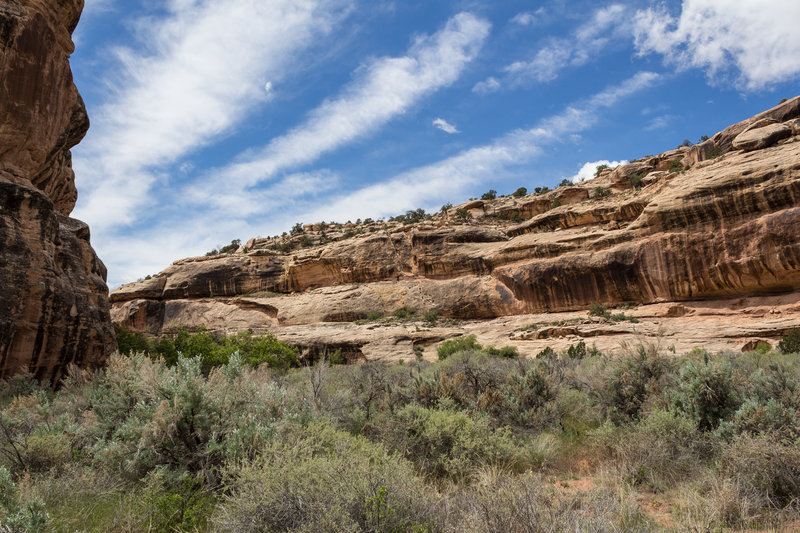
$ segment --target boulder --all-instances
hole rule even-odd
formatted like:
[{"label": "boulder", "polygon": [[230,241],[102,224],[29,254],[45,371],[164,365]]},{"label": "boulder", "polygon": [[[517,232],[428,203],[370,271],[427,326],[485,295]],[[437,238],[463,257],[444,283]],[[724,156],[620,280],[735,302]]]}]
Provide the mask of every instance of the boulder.
[{"label": "boulder", "polygon": [[734,139],[732,144],[735,149],[746,151],[751,151],[766,148],[773,145],[779,141],[792,135],[792,129],[787,125],[775,123],[761,127],[747,130],[739,135]]}]

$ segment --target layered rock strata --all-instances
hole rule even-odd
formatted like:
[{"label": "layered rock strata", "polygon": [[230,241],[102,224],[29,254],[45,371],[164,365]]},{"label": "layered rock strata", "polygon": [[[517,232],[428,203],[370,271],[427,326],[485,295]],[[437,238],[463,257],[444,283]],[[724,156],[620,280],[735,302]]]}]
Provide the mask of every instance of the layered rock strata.
[{"label": "layered rock strata", "polygon": [[88,227],[82,222],[68,217],[77,199],[70,149],[84,137],[89,125],[84,104],[74,84],[68,60],[74,48],[71,37],[83,7],[83,0],[9,0],[0,5],[0,249],[0,379],[28,371],[41,380],[59,381],[70,363],[90,368],[99,365],[116,346],[110,321],[106,269],[91,247]]},{"label": "layered rock strata", "polygon": [[800,289],[800,138],[796,126],[800,103],[800,96],[732,127],[695,146],[684,147],[601,172],[595,180],[536,194],[472,201],[427,218],[410,211],[402,221],[309,225],[281,238],[252,239],[234,254],[182,259],[151,279],[123,286],[111,294],[114,319],[129,327],[154,333],[183,324],[227,328],[257,327],[281,331],[310,324],[351,322],[368,316],[391,315],[405,307],[463,320],[582,310],[594,302],[651,304],[779,294]]}]

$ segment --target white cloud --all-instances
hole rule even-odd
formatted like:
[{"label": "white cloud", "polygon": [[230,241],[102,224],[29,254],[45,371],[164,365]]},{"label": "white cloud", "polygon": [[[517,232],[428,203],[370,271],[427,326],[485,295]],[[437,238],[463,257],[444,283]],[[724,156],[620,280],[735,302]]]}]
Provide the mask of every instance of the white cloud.
[{"label": "white cloud", "polygon": [[592,56],[597,55],[611,40],[627,34],[626,16],[627,8],[620,4],[613,4],[607,7],[594,11],[590,19],[579,27],[567,38],[551,39],[550,43],[539,50],[532,59],[513,62],[504,68],[508,83],[513,86],[534,83],[545,83],[556,79],[561,71],[570,66],[581,66],[590,60]]},{"label": "white cloud", "polygon": [[658,129],[664,128],[676,117],[673,115],[666,114],[654,117],[644,128],[645,131],[652,131]]},{"label": "white cloud", "polygon": [[472,91],[481,94],[486,94],[497,91],[501,86],[500,82],[494,77],[488,77],[486,80],[479,82],[473,87]]},{"label": "white cloud", "polygon": [[538,20],[540,18],[545,15],[546,11],[545,7],[540,7],[534,12],[521,12],[516,14],[510,21],[511,23],[520,25],[521,26],[531,26],[535,24]]},{"label": "white cloud", "polygon": [[450,85],[458,79],[466,65],[476,56],[488,35],[490,26],[487,21],[468,13],[460,13],[451,18],[442,29],[433,35],[417,37],[405,56],[377,58],[360,69],[357,79],[336,98],[326,101],[311,113],[306,121],[286,134],[274,139],[255,156],[213,172],[207,182],[192,193],[198,199],[207,199],[208,191],[222,181],[228,186],[248,187],[273,178],[278,172],[314,161],[323,154],[374,131],[396,116],[402,114],[424,97],[434,91]]},{"label": "white cloud", "polygon": [[711,80],[717,82],[733,75],[736,84],[748,90],[760,89],[775,83],[793,80],[800,74],[800,31],[797,26],[800,19],[800,3],[796,0],[716,0],[712,2],[701,0],[684,0],[679,18],[671,16],[663,6],[638,12],[635,17],[636,48],[640,54],[654,53],[663,54],[666,63],[682,69],[695,68],[704,69]]},{"label": "white cloud", "polygon": [[104,230],[134,221],[142,209],[152,203],[149,197],[150,189],[160,180],[166,180],[161,169],[230,130],[251,109],[269,99],[263,91],[266,80],[279,80],[297,65],[292,63],[300,50],[317,43],[342,17],[349,5],[349,0],[276,0],[268,2],[253,0],[231,0],[223,3],[210,0],[175,1],[168,5],[169,15],[155,24],[152,19],[137,22],[138,36],[150,52],[121,49],[116,51],[120,73],[106,105],[92,113],[93,125],[85,141],[74,149],[74,166],[80,178],[81,194],[75,215]]},{"label": "white cloud", "polygon": [[578,105],[568,107],[561,113],[542,120],[532,129],[512,131],[487,145],[475,147],[438,162],[405,172],[383,182],[368,186],[338,198],[328,199],[325,203],[302,214],[301,220],[325,220],[345,218],[390,216],[417,207],[435,208],[437,204],[452,200],[478,183],[495,183],[512,174],[514,168],[531,162],[547,143],[560,142],[574,134],[587,129],[599,120],[602,109],[610,107],[623,98],[652,86],[660,80],[660,75],[650,72],[641,72],[621,83],[600,92]]},{"label": "white cloud", "polygon": [[568,178],[573,183],[578,183],[595,178],[594,177],[598,166],[605,165],[610,168],[614,168],[629,161],[625,160],[618,161],[600,160],[595,161],[585,163],[576,174]]},{"label": "white cloud", "polygon": [[532,13],[528,12],[520,12],[511,19],[511,22],[523,26],[529,26],[533,25],[536,21],[536,17]]},{"label": "white cloud", "polygon": [[441,130],[449,134],[459,133],[459,131],[456,127],[445,120],[441,118],[436,118],[432,123],[432,125]]}]

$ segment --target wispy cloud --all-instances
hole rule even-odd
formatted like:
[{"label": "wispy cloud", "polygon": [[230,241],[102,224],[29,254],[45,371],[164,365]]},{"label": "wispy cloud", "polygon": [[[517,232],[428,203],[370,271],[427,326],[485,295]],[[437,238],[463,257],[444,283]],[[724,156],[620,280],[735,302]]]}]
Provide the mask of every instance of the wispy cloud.
[{"label": "wispy cloud", "polygon": [[674,115],[666,114],[653,117],[652,119],[644,128],[645,131],[652,131],[664,128],[668,126],[676,117]]},{"label": "wispy cloud", "polygon": [[[627,8],[620,4],[615,4],[594,11],[590,19],[579,27],[567,38],[552,38],[547,45],[540,48],[532,58],[513,62],[504,67],[502,79],[491,77],[475,85],[474,92],[486,93],[498,90],[504,86],[514,87],[551,82],[566,68],[580,66],[586,63],[595,56],[613,39],[629,34],[626,29],[625,16]],[[520,14],[525,22],[533,20]]]},{"label": "wispy cloud", "polygon": [[408,171],[387,180],[330,200],[302,215],[302,220],[339,219],[344,215],[348,218],[386,216],[422,206],[430,208],[441,202],[448,201],[477,183],[498,181],[511,174],[514,168],[529,163],[539,155],[546,144],[558,142],[587,129],[598,121],[602,110],[614,105],[622,99],[657,84],[661,77],[657,74],[645,71],[639,73],[616,86],[612,86],[576,105],[567,107],[562,113],[543,119],[533,128],[513,131],[486,145],[472,148],[438,162]]},{"label": "wispy cloud", "polygon": [[131,223],[143,207],[151,203],[148,194],[154,183],[166,179],[163,168],[227,132],[254,107],[263,103],[270,97],[264,90],[266,82],[282,79],[291,68],[298,52],[314,44],[344,16],[350,4],[348,0],[276,0],[269,2],[250,0],[232,0],[222,3],[211,0],[175,1],[167,4],[168,15],[156,24],[150,19],[137,22],[138,36],[147,47],[147,52],[124,49],[115,50],[119,74],[107,104],[93,114],[93,126],[87,139],[74,150],[74,165],[81,178],[81,195],[75,215],[90,222],[95,229]]},{"label": "wispy cloud", "polygon": [[664,6],[644,10],[637,13],[635,19],[636,46],[640,54],[657,53],[663,55],[666,63],[683,69],[694,68],[704,69],[713,82],[723,81],[732,76],[737,85],[748,90],[760,89],[775,83],[793,80],[800,74],[800,32],[797,27],[800,16],[800,3],[795,0],[771,0],[763,2],[754,2],[750,0],[718,0],[711,2],[696,0],[684,0],[679,17],[672,16]]},{"label": "wispy cloud", "polygon": [[500,82],[497,78],[493,77],[488,77],[487,79],[476,83],[472,90],[479,94],[487,94],[499,90],[501,86]]},{"label": "wispy cloud", "polygon": [[193,197],[200,200],[207,198],[207,189],[223,182],[229,187],[249,187],[273,178],[280,172],[315,160],[322,155],[356,139],[373,132],[393,118],[403,113],[427,95],[456,81],[467,64],[477,55],[489,33],[490,24],[485,20],[468,13],[460,13],[450,19],[442,29],[433,35],[417,37],[405,56],[377,58],[360,68],[356,80],[338,96],[325,102],[312,112],[305,122],[283,135],[274,139],[254,156],[211,172],[205,184],[194,191]]},{"label": "wispy cloud", "polygon": [[521,12],[516,14],[510,21],[512,24],[516,24],[522,26],[531,26],[535,24],[541,17],[545,15],[546,11],[545,7],[540,7],[534,12]]},{"label": "wispy cloud", "polygon": [[440,118],[436,118],[432,123],[432,125],[441,130],[449,134],[459,133],[459,130],[453,125],[448,122],[444,119]]}]

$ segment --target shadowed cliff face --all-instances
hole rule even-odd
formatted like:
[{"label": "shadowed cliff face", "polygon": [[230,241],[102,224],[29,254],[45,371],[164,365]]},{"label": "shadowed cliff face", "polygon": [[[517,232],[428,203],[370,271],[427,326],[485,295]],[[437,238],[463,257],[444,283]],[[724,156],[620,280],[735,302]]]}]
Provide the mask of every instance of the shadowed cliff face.
[{"label": "shadowed cliff face", "polygon": [[111,295],[114,319],[132,328],[156,332],[181,324],[233,329],[245,327],[280,329],[329,322],[348,322],[374,314],[391,315],[405,306],[459,319],[483,319],[531,313],[577,311],[597,302],[613,305],[631,301],[644,304],[778,294],[800,289],[800,119],[799,97],[716,134],[726,151],[711,140],[604,171],[592,181],[541,194],[469,202],[414,224],[397,222],[305,228],[304,234],[249,241],[234,254],[184,259],[173,264],[153,278],[121,287]]},{"label": "shadowed cliff face", "polygon": [[91,247],[87,225],[68,217],[77,199],[70,149],[82,139],[90,125],[84,104],[74,84],[68,60],[74,48],[71,37],[83,7],[83,0],[6,0],[0,7],[0,247],[3,251],[0,262],[0,378],[28,370],[40,379],[59,380],[70,363],[86,366],[98,366],[116,346],[110,322],[105,268]]}]

